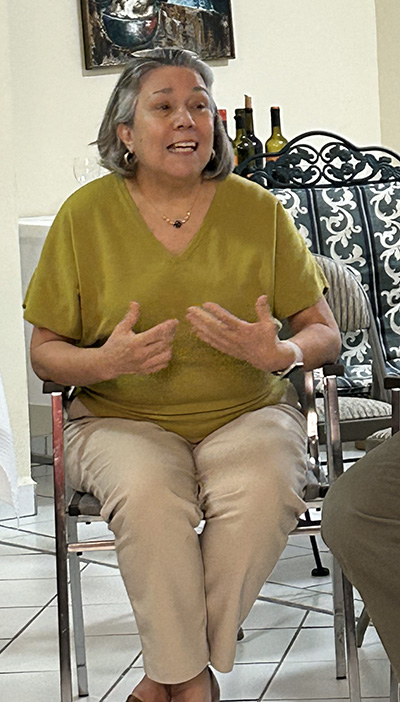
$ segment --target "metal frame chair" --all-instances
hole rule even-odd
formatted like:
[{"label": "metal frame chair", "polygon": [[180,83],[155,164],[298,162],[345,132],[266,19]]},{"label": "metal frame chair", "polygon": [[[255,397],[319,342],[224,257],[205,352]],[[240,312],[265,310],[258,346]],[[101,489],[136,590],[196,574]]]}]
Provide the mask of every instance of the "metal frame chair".
[{"label": "metal frame chair", "polygon": [[[386,387],[383,381],[385,374],[385,364],[381,348],[377,340],[378,336],[370,301],[354,270],[349,266],[319,254],[314,254],[328,281],[329,285],[327,300],[337,323],[342,336],[351,333],[365,332],[370,343],[373,356],[373,363],[379,387],[379,397],[383,396]],[[352,440],[355,431],[361,437],[359,428],[361,417],[364,427],[362,436],[365,438],[376,429],[377,421],[387,426],[390,424],[392,412],[391,404],[382,400],[359,397],[346,397],[339,394],[339,411],[342,440]],[[319,418],[320,434],[320,440],[324,441],[324,413],[322,399],[317,399],[317,409]]]},{"label": "metal frame chair", "polygon": [[[311,130],[296,136],[277,154],[262,154],[260,167],[260,154],[248,158],[234,170],[238,175],[247,176],[263,187],[272,191],[291,215],[311,250],[352,265],[369,298],[374,323],[370,330],[371,358],[366,355],[365,340],[363,335],[346,339],[341,361],[345,365],[347,378],[339,389],[339,396],[345,394],[346,420],[342,425],[342,441],[364,440],[390,426],[390,412],[382,413],[383,407],[377,400],[389,403],[389,393],[384,389],[383,380],[388,373],[399,374],[400,366],[394,350],[398,345],[398,336],[390,314],[390,301],[389,292],[393,286],[393,275],[399,270],[395,250],[398,240],[391,232],[399,230],[398,200],[400,187],[400,154],[381,146],[356,146],[340,135],[324,130]],[[369,392],[362,387],[363,379],[372,384]],[[372,379],[367,380],[371,359],[372,363]]]},{"label": "metal frame chair", "polygon": [[[78,523],[101,520],[99,502],[90,494],[76,492],[67,501],[66,490],[63,443],[64,401],[70,390],[49,382],[44,384],[44,392],[51,393],[53,428],[54,489],[55,509],[59,649],[61,702],[72,702],[71,650],[69,617],[68,564],[69,568],[78,687],[79,696],[89,695],[86,661],[79,556],[84,552],[114,549],[114,540],[79,541],[78,536]],[[315,479],[310,488],[316,499],[306,500],[309,508],[320,508],[328,484],[343,472],[343,467],[336,382],[336,375],[342,371],[339,366],[325,366],[323,380],[326,424],[328,472],[321,468],[318,455],[318,423],[314,400],[314,378],[311,372],[305,373],[305,411],[308,426],[310,466]],[[344,577],[339,566],[334,562],[333,587],[335,624],[336,675],[339,679],[348,676],[351,702],[360,702],[360,686],[356,642],[353,598],[351,585]],[[320,521],[314,522],[307,518],[301,520],[293,533],[314,536],[320,532]]]}]

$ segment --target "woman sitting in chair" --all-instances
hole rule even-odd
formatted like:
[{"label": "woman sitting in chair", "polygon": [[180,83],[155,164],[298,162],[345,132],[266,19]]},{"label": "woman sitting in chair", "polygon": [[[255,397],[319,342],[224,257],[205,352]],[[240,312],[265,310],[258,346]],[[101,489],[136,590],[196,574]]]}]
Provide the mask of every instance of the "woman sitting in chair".
[{"label": "woman sitting in chair", "polygon": [[[94,493],[102,505],[102,513],[114,534],[121,573],[133,607],[143,647],[145,675],[128,699],[132,702],[211,702],[219,699],[218,684],[208,665],[223,673],[233,669],[237,633],[305,507],[306,439],[305,422],[285,374],[302,362],[307,370],[335,360],[340,350],[339,332],[323,295],[325,280],[288,215],[274,197],[258,185],[232,174],[232,152],[210,91],[212,71],[191,52],[174,49],[156,49],[138,52],[119,79],[107,107],[97,141],[102,163],[111,173],[82,187],[65,202],[53,223],[26,297],[26,317],[35,327],[31,343],[32,365],[39,377],[76,387],[65,429],[69,478],[74,488]],[[288,318],[294,338],[287,343],[276,335],[282,318]],[[205,524],[200,539],[195,529],[203,519]]]}]

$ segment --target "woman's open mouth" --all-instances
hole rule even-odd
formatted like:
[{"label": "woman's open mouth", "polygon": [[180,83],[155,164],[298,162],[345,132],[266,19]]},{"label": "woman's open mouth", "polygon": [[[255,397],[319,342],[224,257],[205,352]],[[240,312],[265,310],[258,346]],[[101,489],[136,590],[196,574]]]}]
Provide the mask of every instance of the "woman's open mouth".
[{"label": "woman's open mouth", "polygon": [[191,153],[197,150],[197,146],[198,146],[197,142],[193,141],[183,141],[177,142],[172,144],[167,147],[168,151],[172,153]]}]

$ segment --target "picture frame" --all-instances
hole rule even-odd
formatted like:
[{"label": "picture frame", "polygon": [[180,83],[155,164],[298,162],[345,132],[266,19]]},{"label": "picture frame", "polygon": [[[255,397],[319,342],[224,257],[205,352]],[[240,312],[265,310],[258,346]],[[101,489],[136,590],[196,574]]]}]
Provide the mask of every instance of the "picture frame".
[{"label": "picture frame", "polygon": [[158,46],[164,47],[175,46],[195,51],[203,60],[235,58],[231,0],[81,0],[84,52],[86,69],[102,68],[127,64],[133,52]]}]

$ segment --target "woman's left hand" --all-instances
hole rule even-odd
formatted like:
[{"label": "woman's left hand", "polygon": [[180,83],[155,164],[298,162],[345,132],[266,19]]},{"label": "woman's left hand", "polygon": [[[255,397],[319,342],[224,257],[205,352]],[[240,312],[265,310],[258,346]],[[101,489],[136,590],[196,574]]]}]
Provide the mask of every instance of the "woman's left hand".
[{"label": "woman's left hand", "polygon": [[244,360],[260,370],[270,372],[287,367],[293,359],[293,350],[278,338],[277,333],[279,327],[276,320],[272,317],[266,295],[262,295],[257,300],[255,305],[258,321],[251,323],[238,318],[216,303],[208,302],[199,307],[195,306],[189,307],[186,316],[198,337],[218,350],[239,359]]}]

